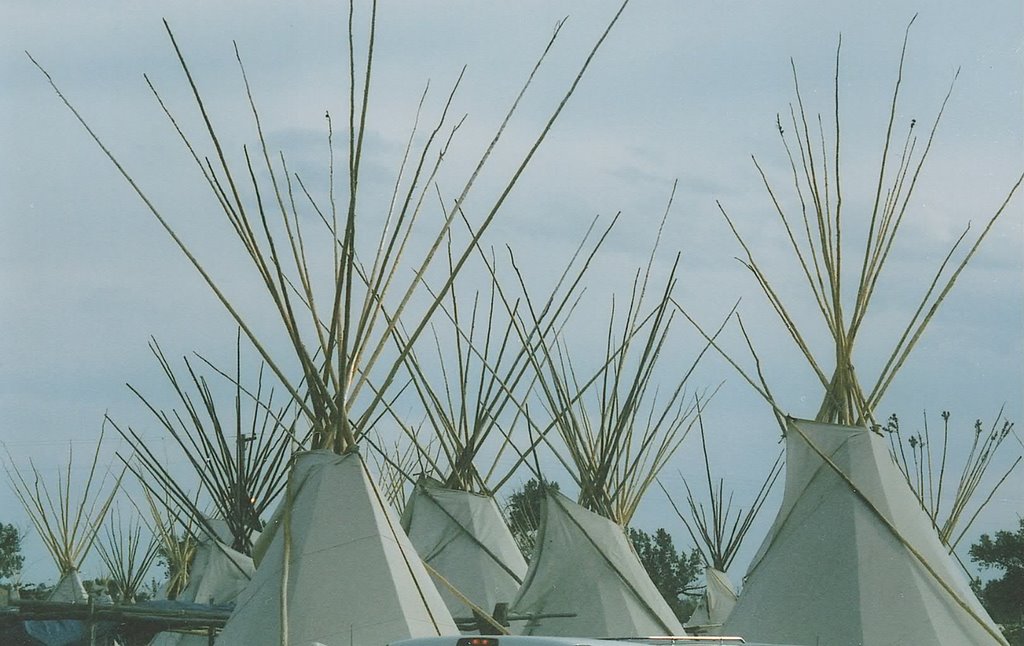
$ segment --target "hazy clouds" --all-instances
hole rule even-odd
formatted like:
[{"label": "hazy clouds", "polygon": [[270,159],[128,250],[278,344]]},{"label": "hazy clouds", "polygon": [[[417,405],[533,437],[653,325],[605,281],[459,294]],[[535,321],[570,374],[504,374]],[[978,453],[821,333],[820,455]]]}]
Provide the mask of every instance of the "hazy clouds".
[{"label": "hazy clouds", "polygon": [[[791,56],[811,111],[830,115],[835,48],[842,32],[841,97],[849,222],[869,204],[903,31],[916,11],[896,129],[902,133],[911,119],[929,125],[958,66],[963,69],[866,337],[858,356],[872,377],[945,252],[968,220],[978,225],[991,215],[1024,165],[1022,6],[1013,0],[973,8],[958,2],[649,2],[634,0],[488,236],[492,245],[510,244],[538,277],[572,248],[594,215],[624,215],[594,274],[585,305],[601,321],[613,288],[625,289],[624,273],[644,260],[675,179],[680,182],[664,243],[664,262],[683,251],[682,296],[708,322],[721,315],[740,297],[781,403],[798,415],[813,415],[822,394],[743,269],[733,259],[739,250],[714,206],[718,199],[759,244],[758,252],[796,298],[807,300],[787,250],[749,155],[754,153],[781,186],[790,180],[774,122],[792,100]],[[199,125],[160,19],[169,19],[217,121],[237,150],[253,135],[231,41],[240,47],[270,139],[310,181],[325,186],[327,109],[340,130],[345,115],[345,6],[324,2],[35,3],[7,1],[0,35],[4,92],[0,102],[0,312],[0,436],[17,460],[54,454],[65,439],[87,440],[97,434],[103,414],[138,415],[124,382],[161,387],[145,342],[154,334],[171,356],[196,351],[228,357],[235,327],[138,200],[30,64],[22,50],[30,50],[153,198],[255,313],[263,306],[238,264],[239,252],[141,76],[147,73],[188,128]],[[561,17],[570,19],[482,187],[496,186],[542,125],[617,2],[479,2],[435,0],[381,5],[371,108],[370,178],[386,191],[426,80],[432,81],[428,109],[434,115],[464,63],[469,66],[455,109],[469,115],[452,153],[449,191],[476,158]],[[1019,199],[960,283],[881,408],[916,426],[921,411],[951,410],[967,432],[975,416],[990,420],[1005,401],[1007,417],[1020,421],[1022,410],[1022,203]],[[707,418],[717,456],[722,476],[742,487],[754,483],[777,439],[769,412],[721,362],[712,360],[701,376],[708,385],[729,379]],[[1024,509],[1019,473],[978,529],[1005,527]],[[677,528],[655,490],[636,519],[641,525]],[[10,494],[2,491],[3,520],[28,525]],[[809,302],[803,317],[820,349],[823,331]],[[35,559],[29,579],[45,579],[49,566]],[[685,444],[677,466],[693,468]]]}]

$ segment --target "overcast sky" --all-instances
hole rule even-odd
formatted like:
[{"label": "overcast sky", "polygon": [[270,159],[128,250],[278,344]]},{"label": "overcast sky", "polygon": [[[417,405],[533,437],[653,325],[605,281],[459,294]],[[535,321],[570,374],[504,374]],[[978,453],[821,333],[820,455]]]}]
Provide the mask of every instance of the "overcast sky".
[{"label": "overcast sky", "polygon": [[[686,2],[633,0],[489,234],[489,244],[509,244],[538,283],[569,253],[594,215],[624,214],[591,277],[577,332],[580,346],[596,335],[613,291],[625,296],[626,276],[643,261],[675,180],[680,181],[658,261],[662,272],[676,250],[683,253],[680,299],[707,323],[739,299],[779,403],[793,415],[814,417],[821,390],[735,257],[739,252],[714,203],[719,200],[749,236],[786,293],[806,305],[799,312],[818,353],[827,358],[828,346],[751,160],[753,154],[787,188],[786,162],[774,123],[792,99],[791,57],[796,65],[809,111],[830,114],[836,43],[842,33],[841,100],[847,218],[853,231],[869,205],[904,28],[915,14],[896,129],[903,134],[911,120],[930,124],[958,67],[960,76],[855,360],[862,378],[870,383],[947,249],[968,222],[982,223],[995,211],[1024,167],[1024,10],[1017,0],[986,3],[984,11],[961,2]],[[142,186],[258,317],[260,311],[227,230],[141,76],[147,74],[189,126],[195,125],[187,90],[160,19],[167,18],[190,62],[215,120],[236,147],[253,137],[231,41],[241,50],[270,141],[313,181],[325,182],[326,112],[345,122],[345,8],[338,3],[204,2],[84,3],[3,0],[5,19],[0,27],[0,138],[0,436],[16,462],[60,463],[70,439],[80,451],[96,438],[105,411],[115,418],[144,419],[125,382],[158,394],[163,385],[146,343],[152,334],[172,356],[197,351],[228,360],[235,325],[24,54],[26,49],[41,63]],[[454,109],[469,116],[451,155],[455,176],[475,160],[561,17],[570,18],[482,186],[496,187],[538,132],[618,3],[604,1],[432,2],[384,3],[380,10],[368,136],[369,181],[385,185],[395,167],[425,83],[433,83],[427,107],[433,115],[464,64],[469,66]],[[977,417],[991,424],[1002,405],[1009,420],[1021,421],[1024,386],[1024,291],[1022,287],[1022,201],[1018,198],[969,268],[878,410],[918,429],[923,410],[937,426],[940,411],[949,410],[964,439]],[[740,492],[750,492],[775,455],[778,433],[768,409],[722,362],[712,357],[697,376],[707,386],[727,380],[706,418],[718,473]],[[1019,470],[977,524],[974,534],[1012,526],[1024,507],[1024,475]],[[641,528],[669,527],[683,545],[688,542],[659,490],[650,493],[635,521]],[[681,491],[677,470],[698,478],[697,444],[688,440],[664,475],[669,486]],[[30,535],[25,580],[46,579],[52,568]],[[1,487],[0,521],[29,525],[13,497]],[[745,551],[755,550],[775,510],[767,510]],[[691,357],[697,341],[679,322],[679,346]]]}]

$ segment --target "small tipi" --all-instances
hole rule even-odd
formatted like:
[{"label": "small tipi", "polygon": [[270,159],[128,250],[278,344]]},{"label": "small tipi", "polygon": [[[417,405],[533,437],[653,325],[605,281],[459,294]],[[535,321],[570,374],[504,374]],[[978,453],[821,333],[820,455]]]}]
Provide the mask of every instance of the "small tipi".
[{"label": "small tipi", "polygon": [[522,633],[530,635],[560,635],[614,637],[686,634],[681,625],[643,567],[624,528],[616,523],[577,504],[560,493],[549,488],[543,501],[541,523],[529,572],[513,607],[515,614],[540,616],[526,623]]},{"label": "small tipi", "polygon": [[59,569],[60,578],[46,600],[68,603],[87,603],[89,599],[78,570],[93,547],[119,488],[123,471],[115,477],[109,470],[100,471],[99,459],[105,431],[101,429],[84,484],[73,488],[71,482],[74,466],[73,448],[69,445],[66,471],[58,470],[56,487],[49,486],[34,464],[30,464],[32,485],[22,473],[10,453],[6,472],[12,489],[29,516],[35,529]]},{"label": "small tipi", "polygon": [[[527,577],[511,609],[515,615],[531,617],[524,629],[524,634],[604,638],[687,634],[644,568],[625,530],[646,490],[692,426],[696,405],[687,405],[683,388],[691,370],[682,371],[678,382],[665,393],[649,388],[656,363],[664,348],[672,318],[671,301],[679,260],[678,256],[652,308],[645,302],[654,256],[653,250],[646,269],[637,270],[624,321],[611,312],[604,365],[587,381],[579,382],[565,345],[541,343],[533,355],[545,361],[535,363],[544,402],[562,445],[549,444],[579,488],[578,503],[548,489],[538,536]],[[583,403],[583,396],[594,383],[601,384],[596,396],[596,412]],[[546,437],[548,429],[539,427],[537,436]]]},{"label": "small tipi", "polygon": [[732,612],[739,595],[725,571],[707,565],[704,571],[705,588],[697,607],[685,623],[685,628],[692,633],[714,635],[722,633],[722,627]]},{"label": "small tipi", "polygon": [[[434,337],[440,371],[426,373],[412,347],[406,354],[406,364],[413,387],[427,413],[437,446],[437,456],[425,452],[411,429],[405,429],[420,450],[421,461],[429,469],[419,477],[403,510],[402,525],[422,558],[429,565],[446,604],[456,618],[474,618],[476,627],[485,622],[487,630],[517,629],[517,625],[504,626],[491,616],[498,604],[511,604],[527,573],[527,563],[493,495],[524,465],[533,468],[528,461],[537,442],[523,451],[512,443],[512,429],[527,420],[525,403],[536,380],[532,375],[532,351],[564,324],[587,263],[577,263],[578,254],[573,256],[542,307],[526,322],[497,279],[493,259],[480,254],[493,280],[485,300],[478,292],[471,300],[461,301],[453,287],[446,305],[454,337],[449,347],[441,347],[436,331]],[[583,250],[591,234],[589,229],[579,247]],[[464,624],[471,633],[471,621]]]},{"label": "small tipi", "polygon": [[526,574],[527,564],[493,496],[443,487],[438,481],[425,477],[420,479],[405,509],[402,521],[411,541],[420,555],[445,580],[437,582],[437,588],[453,616],[472,616],[473,612],[464,600],[469,601],[487,613],[492,613],[497,603],[511,603]]},{"label": "small tipi", "polygon": [[[188,584],[176,595],[176,600],[181,602],[211,605],[233,604],[248,584],[255,572],[255,567],[251,557],[234,551],[230,547],[214,538],[204,538],[196,547],[188,575]],[[152,639],[149,646],[203,646],[209,642],[207,636],[171,632],[161,632]]]},{"label": "small tipi", "polygon": [[188,583],[176,599],[187,602],[210,605],[233,604],[251,580],[256,568],[251,557],[235,551],[225,544],[213,538],[208,538],[198,543],[190,570]]},{"label": "small tipi", "polygon": [[757,494],[747,509],[733,507],[734,493],[725,494],[724,480],[713,480],[702,413],[697,412],[703,455],[707,501],[700,501],[684,478],[688,514],[682,511],[665,488],[661,485],[672,507],[696,545],[705,566],[704,573],[705,585],[697,606],[684,625],[687,631],[700,635],[721,635],[723,625],[735,606],[738,594],[727,573],[747,535],[755,518],[763,506],[782,469],[782,453],[776,460],[763,481]]}]

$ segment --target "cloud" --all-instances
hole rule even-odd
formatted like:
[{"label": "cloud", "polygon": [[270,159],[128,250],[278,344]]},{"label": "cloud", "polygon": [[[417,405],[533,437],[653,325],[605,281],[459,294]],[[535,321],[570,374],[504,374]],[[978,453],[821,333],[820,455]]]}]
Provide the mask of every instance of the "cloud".
[{"label": "cloud", "polygon": [[[200,176],[141,79],[149,73],[188,132],[201,134],[203,126],[161,23],[167,16],[190,63],[233,162],[256,140],[231,42],[238,42],[269,139],[323,199],[326,188],[326,110],[334,117],[338,168],[345,168],[347,15],[342,4],[207,3],[191,2],[136,5],[14,2],[0,31],[5,92],[0,105],[0,175],[0,283],[4,337],[0,342],[2,440],[24,438],[28,428],[48,442],[93,435],[103,411],[131,408],[122,382],[135,380],[158,388],[144,343],[152,333],[180,354],[195,349],[221,354],[233,343],[235,326],[140,203],[59,102],[20,50],[29,49],[46,66],[139,182],[267,335],[278,340],[276,322]],[[787,2],[769,4],[648,2],[631,5],[486,237],[489,244],[511,243],[532,284],[545,285],[562,265],[594,215],[624,217],[601,254],[576,321],[581,345],[598,340],[612,294],[624,299],[634,268],[644,263],[675,178],[680,182],[656,268],[663,275],[676,250],[683,251],[680,293],[705,321],[715,321],[739,297],[780,399],[802,414],[814,414],[821,392],[745,270],[732,259],[740,250],[714,205],[722,201],[811,328],[818,323],[750,157],[753,153],[788,192],[789,171],[775,132],[775,115],[786,112],[793,96],[788,58],[795,59],[810,112],[830,115],[835,44],[843,32],[841,95],[851,234],[869,206],[901,37],[912,11],[903,5]],[[475,217],[491,203],[550,114],[617,2],[532,2],[501,5],[434,0],[381,9],[366,161],[367,216],[378,218],[388,198],[419,96],[428,78],[433,81],[422,128],[428,127],[464,63],[470,65],[452,113],[468,115],[439,186],[448,199],[459,190],[560,18],[571,17],[468,207]],[[1024,141],[1019,111],[1024,65],[1019,55],[1021,3],[1005,0],[980,11],[955,1],[929,5],[913,27],[899,126],[931,119],[957,65],[964,67],[909,220],[862,354],[869,369],[877,364],[920,289],[922,276],[968,219],[978,224],[1000,201],[1020,170]],[[885,402],[886,411],[944,407],[978,416],[1005,400],[1010,419],[1020,418],[1021,367],[1020,208],[1018,201],[968,271]],[[741,479],[774,450],[777,434],[767,410],[728,367],[715,359],[702,374],[706,384],[729,379],[717,405],[723,446],[750,446],[725,459],[724,477]],[[652,499],[637,518],[663,523],[664,502]],[[700,346],[691,329],[677,321],[681,346]],[[815,346],[826,348],[822,330],[813,328]],[[678,466],[690,469],[685,445]],[[745,348],[732,331],[729,348]]]}]

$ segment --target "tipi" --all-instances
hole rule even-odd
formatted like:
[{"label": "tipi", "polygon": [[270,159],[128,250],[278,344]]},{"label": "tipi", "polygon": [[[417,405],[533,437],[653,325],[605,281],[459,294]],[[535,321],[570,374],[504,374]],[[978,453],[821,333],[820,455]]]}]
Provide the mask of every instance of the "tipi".
[{"label": "tipi", "polygon": [[737,602],[738,594],[725,571],[707,565],[704,572],[705,589],[696,608],[686,622],[684,627],[689,631],[698,634],[716,635],[722,633],[722,627],[730,615]]},{"label": "tipi", "polygon": [[[155,339],[150,340],[150,348],[178,401],[178,408],[164,410],[129,383],[129,388],[153,415],[157,428],[172,440],[191,469],[191,478],[171,471],[166,464],[168,456],[154,453],[151,433],[129,426],[123,427],[108,417],[109,421],[134,451],[122,459],[146,490],[174,506],[174,517],[196,527],[202,540],[216,536],[236,553],[251,555],[253,541],[283,488],[295,430],[294,405],[289,401],[282,406],[275,406],[273,391],[266,384],[265,365],[260,365],[255,385],[243,384],[241,334],[236,342],[235,367],[232,375],[205,362],[228,383],[227,393],[216,389],[187,356],[183,358],[184,376],[177,373]],[[229,414],[224,412],[224,400],[231,401]]]},{"label": "tipi", "polygon": [[[579,67],[545,123],[492,197],[479,196],[477,179],[506,143],[504,134],[551,46],[546,47],[450,205],[434,203],[438,174],[460,122],[451,109],[458,80],[434,123],[421,135],[418,109],[389,200],[368,204],[379,193],[363,180],[365,146],[374,127],[369,110],[377,23],[376,2],[365,13],[352,6],[348,28],[347,134],[347,173],[335,180],[335,136],[329,112],[324,140],[330,185],[315,195],[289,169],[285,154],[269,148],[252,89],[238,55],[246,102],[258,140],[250,147],[222,140],[180,47],[167,29],[203,122],[201,138],[187,134],[168,110],[168,116],[184,145],[183,158],[195,163],[216,204],[251,261],[254,274],[279,323],[277,340],[255,333],[267,327],[242,316],[224,281],[216,280],[171,223],[88,126],[52,81],[53,87],[135,191],[262,356],[288,395],[300,422],[287,436],[306,450],[294,456],[274,525],[261,537],[266,549],[253,546],[258,568],[221,636],[221,644],[248,644],[299,636],[333,645],[376,646],[401,637],[455,634],[455,625],[413,549],[370,478],[356,447],[401,393],[395,379],[405,363],[406,349],[393,350],[396,332],[403,331],[405,348],[414,347],[442,304],[457,274],[462,270],[578,86],[595,55],[626,6],[624,1]],[[449,248],[448,270],[437,272],[437,249]],[[356,23],[368,26],[365,40],[356,35]],[[291,349],[283,358],[276,349],[283,345]]]},{"label": "tipi", "polygon": [[536,615],[523,628],[523,634],[615,637],[665,635],[685,635],[683,628],[643,567],[623,527],[611,520],[588,510],[556,491],[548,489],[543,502],[541,524],[527,577],[512,609],[517,615]]},{"label": "tipi", "polygon": [[130,518],[126,521],[120,510],[116,508],[109,515],[109,520],[103,538],[97,541],[96,545],[99,555],[107,570],[115,598],[122,603],[134,603],[139,597],[151,568],[157,558],[160,544],[156,535],[144,531],[144,522],[136,517]]},{"label": "tipi", "polygon": [[[234,604],[241,593],[247,586],[256,571],[251,557],[237,552],[215,538],[206,537],[197,544],[188,574],[188,584],[176,595],[176,600],[181,602],[211,605]],[[203,646],[208,643],[208,636],[189,634],[168,631],[157,634],[150,642],[150,646]]]},{"label": "tipi", "polygon": [[6,471],[11,488],[23,506],[37,532],[58,568],[60,578],[47,600],[68,603],[87,603],[89,599],[78,570],[93,547],[119,488],[123,471],[115,477],[107,470],[99,473],[99,458],[105,432],[102,428],[91,461],[84,486],[76,487],[73,496],[71,481],[74,464],[73,450],[69,443],[66,472],[58,471],[56,486],[51,488],[33,463],[30,467],[33,484],[28,481],[10,455]]},{"label": "tipi", "polygon": [[[548,490],[539,533],[527,578],[510,610],[517,615],[533,617],[524,628],[525,634],[606,638],[627,636],[684,635],[683,627],[643,567],[628,538],[626,528],[644,494],[692,426],[696,405],[687,405],[683,388],[692,368],[681,372],[678,383],[665,394],[649,390],[653,369],[664,348],[672,318],[671,299],[679,256],[649,312],[645,300],[657,243],[646,268],[637,270],[625,318],[616,320],[614,307],[608,328],[605,361],[588,381],[579,382],[565,345],[541,343],[532,356],[544,358],[536,363],[540,390],[561,442],[561,449],[549,444],[580,490],[577,503]],[[583,403],[583,394],[595,383],[600,383],[595,413]],[[547,437],[547,428],[540,428],[537,435]]]},{"label": "tipi", "polygon": [[190,569],[188,583],[178,596],[178,600],[193,603],[211,605],[233,604],[251,580],[256,568],[251,557],[235,551],[229,546],[214,538],[207,538],[198,542]]},{"label": "tipi", "polygon": [[[402,524],[414,546],[435,575],[442,596],[455,618],[475,618],[464,624],[502,632],[503,625],[491,615],[499,603],[511,604],[527,573],[527,563],[493,495],[524,465],[533,468],[528,459],[537,445],[536,441],[523,451],[512,442],[512,429],[528,419],[526,401],[537,379],[532,373],[531,352],[562,326],[571,309],[571,301],[590,262],[578,262],[593,230],[592,224],[543,305],[527,323],[497,279],[493,260],[480,253],[492,280],[488,297],[482,304],[479,292],[470,302],[460,302],[453,287],[445,312],[453,324],[454,339],[449,348],[443,348],[434,334],[441,376],[426,373],[412,348],[406,355],[406,364],[414,389],[425,409],[437,443],[437,456],[421,449],[420,458],[430,469],[419,477],[404,508]],[[403,425],[415,446],[423,448],[415,433]],[[591,258],[607,234],[606,230],[586,257]],[[503,323],[497,303],[505,304]]]},{"label": "tipi", "polygon": [[704,575],[705,585],[697,606],[684,625],[687,630],[696,634],[722,635],[722,627],[737,602],[737,592],[726,572],[730,567],[746,537],[754,520],[761,509],[782,470],[782,453],[775,461],[762,483],[757,494],[748,509],[733,508],[733,493],[724,494],[724,480],[713,481],[702,414],[698,410],[698,419],[704,462],[707,490],[707,502],[700,502],[689,484],[684,480],[688,513],[683,513],[663,485],[659,482],[673,509],[697,546],[705,567]]},{"label": "tipi", "polygon": [[726,632],[760,640],[801,644],[976,644],[1003,643],[996,628],[971,591],[961,570],[945,551],[928,518],[890,456],[887,440],[866,428],[789,419],[786,439],[787,471],[785,494],[778,516],[748,570],[741,596],[725,627]]},{"label": "tipi", "polygon": [[[835,82],[835,138],[830,148],[821,132],[812,133],[799,87],[787,134],[780,119],[778,128],[791,162],[802,216],[792,216],[764,172],[762,176],[832,340],[828,354],[836,362],[829,378],[779,295],[761,269],[726,212],[722,210],[745,252],[747,265],[822,385],[825,394],[814,420],[785,419],[787,474],[782,508],[746,576],[739,600],[723,630],[751,639],[844,646],[858,644],[1005,644],[1004,638],[978,602],[939,541],[931,523],[891,457],[874,417],[874,410],[960,274],[1024,180],[1023,174],[956,267],[948,266],[967,231],[950,249],[871,389],[865,391],[854,368],[853,349],[904,218],[914,203],[912,196],[942,114],[940,109],[924,147],[916,147],[915,121],[910,121],[905,145],[897,145],[893,131],[906,50],[905,38],[876,183],[872,183],[873,202],[863,249],[850,248],[843,226],[848,220],[839,156],[839,57],[837,52]],[[844,262],[852,257],[861,270],[852,297],[843,290]],[[783,414],[766,389],[761,391],[779,417]]]},{"label": "tipi", "polygon": [[458,631],[421,562],[373,483],[357,451],[339,455],[323,450],[300,453],[291,471],[285,500],[259,541],[267,545],[254,578],[239,597],[234,611],[218,642],[225,645],[262,643],[269,638],[282,643],[305,644],[316,641],[328,644],[383,644],[406,637],[453,634]]},{"label": "tipi", "polygon": [[453,616],[473,616],[473,610],[467,605],[466,600],[490,614],[498,603],[511,603],[526,574],[527,564],[493,496],[444,487],[435,480],[423,476],[416,485],[414,492],[406,505],[402,521],[410,540],[424,561],[444,579],[436,586]]}]

